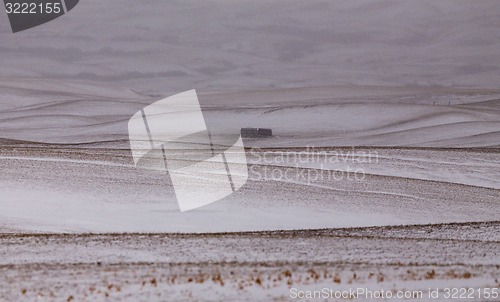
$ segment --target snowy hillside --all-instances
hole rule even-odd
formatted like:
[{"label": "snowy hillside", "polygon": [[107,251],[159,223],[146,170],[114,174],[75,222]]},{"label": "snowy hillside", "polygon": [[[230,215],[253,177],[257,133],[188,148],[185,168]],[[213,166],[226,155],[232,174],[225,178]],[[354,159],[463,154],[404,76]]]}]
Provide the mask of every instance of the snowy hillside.
[{"label": "snowy hillside", "polygon": [[115,83],[138,90],[155,93],[170,94],[195,88],[213,91],[224,90],[251,90],[256,88],[324,86],[350,84],[397,86],[404,85],[435,85],[497,88],[500,78],[499,29],[500,12],[497,1],[356,1],[302,0],[246,1],[216,0],[200,1],[160,0],[144,2],[131,0],[111,1],[84,0],[68,14],[54,21],[24,32],[12,34],[5,14],[0,14],[0,50],[1,54],[0,75],[43,78],[93,80],[98,82]]}]

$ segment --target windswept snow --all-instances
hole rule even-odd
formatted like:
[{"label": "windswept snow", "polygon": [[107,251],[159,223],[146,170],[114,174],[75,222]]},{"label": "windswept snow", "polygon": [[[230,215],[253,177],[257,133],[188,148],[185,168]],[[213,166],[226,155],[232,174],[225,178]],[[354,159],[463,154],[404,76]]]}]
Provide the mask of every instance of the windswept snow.
[{"label": "windswept snow", "polygon": [[[227,0],[115,1],[85,0],[69,14],[28,31],[11,34],[6,13],[0,16],[0,300],[117,301],[213,300],[288,301],[293,287],[303,290],[364,288],[392,290],[423,290],[436,287],[499,288],[500,118],[500,58],[499,3],[494,1],[338,1],[316,0],[231,1]],[[168,173],[134,167],[127,134],[129,119],[144,107],[173,94],[196,88],[205,120],[214,142],[234,141],[242,127],[272,128],[274,137],[245,140],[249,179],[241,189],[223,200],[181,214]],[[197,189],[200,185],[200,176],[185,179],[187,186]]]},{"label": "windswept snow", "polygon": [[[409,88],[357,86],[340,86],[297,89],[283,89],[252,92],[200,93],[200,99],[207,125],[215,135],[235,135],[244,127],[272,127],[275,137],[263,140],[250,140],[246,142],[246,147],[365,146],[463,147],[494,147],[500,144],[500,116],[498,106],[500,99],[500,91],[475,89]],[[162,98],[141,95],[131,91],[89,83],[20,79],[10,79],[0,82],[0,137],[6,139],[64,144],[105,143],[107,147],[129,148],[127,128],[128,121],[138,110]],[[433,100],[429,93],[453,100],[453,105]]]},{"label": "windswept snow", "polygon": [[[494,150],[424,150],[389,148],[359,149],[329,149],[324,165],[316,161],[305,163],[290,160],[285,163],[275,164],[273,158],[281,156],[281,152],[299,154],[307,149],[287,150],[249,150],[249,179],[245,186],[234,194],[213,204],[185,213],[179,211],[171,183],[166,173],[136,169],[133,165],[128,151],[96,149],[42,147],[17,145],[3,149],[0,159],[2,193],[0,219],[2,228],[24,232],[212,232],[345,227],[475,221],[490,221],[498,218],[499,158]],[[333,152],[371,152],[377,155],[370,162],[339,161]],[[350,170],[364,169],[364,173],[355,178]],[[193,188],[197,187],[197,179],[191,179]]]},{"label": "windswept snow", "polygon": [[[55,82],[47,80],[10,79],[0,84],[0,127],[2,142],[0,158],[0,207],[0,228],[28,232],[206,232],[343,227],[494,220],[498,218],[500,156],[496,148],[500,141],[499,91],[475,89],[410,88],[351,86],[199,94],[205,120],[214,137],[235,136],[243,126],[273,128],[273,138],[244,140],[249,162],[249,180],[243,188],[226,199],[187,213],[180,213],[169,177],[166,173],[143,170],[134,167],[128,143],[127,124],[130,117],[142,108],[159,99],[118,88],[104,87],[87,82]],[[321,161],[278,160],[283,153],[304,154],[327,154]],[[359,152],[373,154],[371,161],[342,160],[342,155]],[[359,169],[363,172],[362,179],[345,179]],[[453,100],[453,105],[439,103],[447,96]],[[430,145],[457,149],[422,148]],[[441,96],[437,98],[426,99],[428,95]],[[191,179],[194,189],[198,180]],[[477,149],[462,149],[472,146]]]}]

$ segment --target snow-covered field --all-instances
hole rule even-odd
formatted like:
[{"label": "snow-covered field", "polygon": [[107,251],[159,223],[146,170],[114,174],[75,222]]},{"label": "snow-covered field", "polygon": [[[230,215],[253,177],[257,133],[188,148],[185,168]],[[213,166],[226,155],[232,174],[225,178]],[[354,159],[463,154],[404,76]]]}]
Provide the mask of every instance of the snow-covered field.
[{"label": "snow-covered field", "polygon": [[[362,288],[392,290],[421,290],[425,298],[430,288],[461,287],[479,289],[499,286],[500,214],[500,58],[499,3],[494,1],[370,1],[291,0],[255,1],[206,0],[202,1],[109,1],[85,0],[63,17],[27,31],[11,34],[6,14],[0,16],[0,301],[288,301],[291,289],[306,290]],[[196,88],[205,120],[215,142],[235,140],[243,126],[273,128],[272,138],[244,139],[250,179],[240,190],[220,201],[192,211],[180,213],[168,174],[134,167],[128,139],[128,120],[139,110],[167,96]],[[200,179],[188,180],[195,189]]]},{"label": "snow-covered field", "polygon": [[[199,97],[207,125],[221,134],[238,134],[241,127],[268,127],[273,129],[275,135],[272,139],[246,142],[247,147],[363,146],[465,147],[498,147],[500,139],[500,89],[466,89],[450,88],[350,86],[278,89],[237,92],[200,92]],[[41,80],[18,78],[0,78],[0,119],[1,138],[51,143],[105,143],[106,147],[129,148],[128,141],[127,124],[132,115],[147,105],[159,100],[164,96],[146,96],[123,88],[87,82]]]},{"label": "snow-covered field", "polygon": [[[245,139],[250,179],[240,191],[218,202],[186,213],[180,213],[169,178],[163,173],[134,168],[127,140],[127,121],[132,114],[158,99],[131,91],[88,83],[4,78],[0,86],[1,111],[0,186],[0,240],[1,300],[181,301],[186,300],[289,300],[291,288],[300,290],[347,289],[421,290],[427,295],[430,287],[498,287],[500,156],[497,148],[500,140],[499,90],[431,89],[353,86],[200,94],[207,124],[220,136],[237,134],[241,127],[271,127],[276,135],[269,139]],[[442,223],[471,222],[455,225],[408,226],[314,231],[309,229]],[[173,235],[178,232],[188,233],[261,231],[296,230],[287,232]],[[37,233],[70,233],[74,235],[32,235]],[[107,235],[80,235],[83,233],[114,233]]]},{"label": "snow-covered field", "polygon": [[[433,91],[438,104],[424,98],[430,88],[417,88],[333,87],[237,93],[200,94],[207,124],[214,135],[227,136],[238,134],[241,127],[271,127],[275,137],[245,140],[250,179],[242,189],[221,201],[187,213],[180,214],[170,180],[165,173],[134,168],[128,144],[127,123],[131,115],[156,99],[129,91],[78,82],[57,83],[39,80],[24,81],[6,80],[1,85],[0,129],[4,140],[0,152],[2,204],[0,226],[21,231],[70,232],[207,232],[321,228],[497,220],[500,183],[500,156],[497,147],[500,141],[500,92],[493,90],[467,90]],[[439,104],[439,99],[449,95],[454,104]]]},{"label": "snow-covered field", "polygon": [[190,300],[289,300],[291,289],[306,290],[367,288],[373,290],[418,290],[427,295],[430,287],[498,287],[500,156],[498,145],[500,132],[499,91],[481,90],[373,87],[359,86],[200,94],[207,125],[222,131],[217,135],[235,135],[241,127],[272,127],[275,137],[245,140],[250,179],[242,189],[221,201],[186,213],[180,213],[170,181],[165,173],[135,168],[128,147],[126,127],[129,116],[158,99],[122,89],[70,81],[52,87],[50,80],[5,80],[1,85],[1,96],[0,203],[0,268],[2,272],[0,300],[180,301]]},{"label": "snow-covered field", "polygon": [[[446,287],[491,288],[500,286],[498,223],[483,223],[342,229],[220,234],[113,234],[89,235],[0,235],[0,284],[0,300],[9,301],[67,301],[261,301],[289,301],[294,290],[308,291],[363,289],[374,291],[392,291],[395,297],[398,291],[409,291],[417,297],[421,291],[422,297],[413,301],[428,301],[429,289],[441,288],[439,298],[431,301],[450,301],[444,297]],[[496,301],[493,299],[478,299],[477,293],[471,301]],[[375,301],[361,296],[354,301]],[[352,301],[352,299],[329,299],[336,301]],[[377,299],[377,301],[403,300],[399,299]]]},{"label": "snow-covered field", "polygon": [[[297,154],[288,150],[267,152],[265,163],[255,151],[248,157],[251,164],[248,182],[240,191],[218,202],[184,214],[179,211],[172,186],[166,174],[135,169],[127,152],[98,149],[50,149],[46,147],[17,147],[3,148],[0,157],[2,196],[1,226],[20,231],[69,232],[208,232],[319,228],[472,221],[486,221],[498,219],[499,161],[497,152],[493,150],[472,151],[364,148],[378,153],[380,160],[373,163],[335,163],[318,168],[319,164],[314,161],[297,170],[295,161],[288,166],[272,165],[273,153]],[[345,172],[350,164],[350,169],[364,169],[366,174],[355,175]],[[352,149],[333,149],[339,152],[352,152]],[[196,188],[196,178],[192,186]]]}]

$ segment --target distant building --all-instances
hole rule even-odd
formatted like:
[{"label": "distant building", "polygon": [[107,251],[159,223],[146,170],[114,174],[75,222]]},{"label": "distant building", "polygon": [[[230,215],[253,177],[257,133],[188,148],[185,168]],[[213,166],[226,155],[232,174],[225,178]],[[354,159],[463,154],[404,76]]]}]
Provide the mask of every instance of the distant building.
[{"label": "distant building", "polygon": [[241,128],[241,136],[244,138],[256,138],[271,137],[273,136],[272,131],[272,129],[266,128]]}]

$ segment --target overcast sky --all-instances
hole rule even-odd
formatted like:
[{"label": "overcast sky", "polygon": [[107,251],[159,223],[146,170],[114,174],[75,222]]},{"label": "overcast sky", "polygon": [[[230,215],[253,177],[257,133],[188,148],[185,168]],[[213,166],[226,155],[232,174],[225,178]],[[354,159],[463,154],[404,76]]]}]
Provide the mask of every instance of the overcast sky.
[{"label": "overcast sky", "polygon": [[286,1],[181,0],[173,1],[158,0],[142,1],[124,0],[116,1],[84,0],[68,14],[44,25],[19,33],[11,34],[6,13],[0,13],[0,76],[21,76],[63,79],[79,79],[113,83],[144,91],[174,92],[192,88],[214,90],[354,84],[399,85],[430,85],[488,87],[498,88],[500,81],[500,1],[318,1],[314,0]]}]

